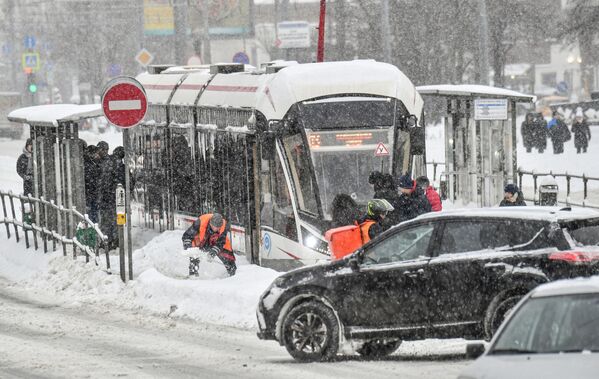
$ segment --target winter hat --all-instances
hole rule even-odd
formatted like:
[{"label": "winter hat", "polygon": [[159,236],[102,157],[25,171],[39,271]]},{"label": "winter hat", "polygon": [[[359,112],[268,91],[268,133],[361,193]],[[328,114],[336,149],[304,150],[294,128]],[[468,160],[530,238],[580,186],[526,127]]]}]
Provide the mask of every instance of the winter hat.
[{"label": "winter hat", "polygon": [[519,191],[518,187],[514,184],[512,183],[505,185],[504,192],[506,193],[510,193],[513,195],[518,193]]},{"label": "winter hat", "polygon": [[214,213],[210,221],[210,226],[215,227],[213,228],[218,228],[222,227],[223,223],[223,218],[221,214],[219,213]]},{"label": "winter hat", "polygon": [[398,182],[398,184],[397,182],[399,188],[410,189],[414,188],[413,187],[413,182],[412,178],[408,175],[407,174],[399,177]]}]

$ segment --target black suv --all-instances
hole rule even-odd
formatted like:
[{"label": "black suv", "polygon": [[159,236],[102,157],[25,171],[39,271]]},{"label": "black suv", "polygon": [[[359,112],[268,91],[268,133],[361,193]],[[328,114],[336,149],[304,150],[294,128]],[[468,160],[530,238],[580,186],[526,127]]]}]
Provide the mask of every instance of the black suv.
[{"label": "black suv", "polygon": [[402,341],[429,338],[453,338],[490,339],[510,309],[529,291],[540,284],[559,279],[599,274],[599,212],[587,209],[519,207],[476,209],[431,213],[392,228],[351,255],[340,261],[298,269],[278,277],[260,298],[257,313],[260,338],[276,340],[298,361],[330,360],[347,341],[361,356],[380,357],[393,353]]}]

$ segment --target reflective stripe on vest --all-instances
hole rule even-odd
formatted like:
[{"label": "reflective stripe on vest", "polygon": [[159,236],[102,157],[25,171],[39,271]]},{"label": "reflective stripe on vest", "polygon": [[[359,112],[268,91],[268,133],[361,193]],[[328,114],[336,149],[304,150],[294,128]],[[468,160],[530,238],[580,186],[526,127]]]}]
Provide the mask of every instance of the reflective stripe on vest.
[{"label": "reflective stripe on vest", "polygon": [[[213,214],[204,214],[199,217],[200,223],[199,231],[193,239],[192,242],[192,247],[198,247],[203,248],[206,242],[205,239],[208,226],[212,218]],[[232,246],[229,237],[227,235],[223,249],[228,251],[232,251]],[[226,222],[223,218],[223,224],[218,232],[218,237],[224,233],[226,226]]]},{"label": "reflective stripe on vest", "polygon": [[370,241],[369,232],[370,227],[377,222],[372,220],[371,220],[367,220],[358,226],[360,226],[360,227],[363,245]]}]

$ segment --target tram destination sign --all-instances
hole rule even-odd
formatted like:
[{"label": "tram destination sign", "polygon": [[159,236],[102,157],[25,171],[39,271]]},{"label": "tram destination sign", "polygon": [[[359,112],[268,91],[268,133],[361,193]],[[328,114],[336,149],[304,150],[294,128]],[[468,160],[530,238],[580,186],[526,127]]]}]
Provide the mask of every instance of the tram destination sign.
[{"label": "tram destination sign", "polygon": [[138,81],[133,78],[127,77],[118,77],[109,82],[105,88],[102,95],[102,107],[104,115],[110,123],[118,127],[125,128],[130,128],[140,123],[143,119],[147,111],[147,100],[144,88]]}]

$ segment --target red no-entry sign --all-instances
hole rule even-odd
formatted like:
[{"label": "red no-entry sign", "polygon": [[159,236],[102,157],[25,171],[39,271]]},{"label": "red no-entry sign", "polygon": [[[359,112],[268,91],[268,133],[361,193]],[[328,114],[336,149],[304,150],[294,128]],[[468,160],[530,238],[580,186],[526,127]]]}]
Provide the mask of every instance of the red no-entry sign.
[{"label": "red no-entry sign", "polygon": [[137,80],[127,77],[119,77],[109,82],[104,91],[102,97],[102,106],[103,112],[108,121],[116,126],[123,128],[133,127],[142,121],[147,111],[147,99],[143,87]]}]

